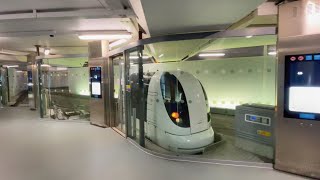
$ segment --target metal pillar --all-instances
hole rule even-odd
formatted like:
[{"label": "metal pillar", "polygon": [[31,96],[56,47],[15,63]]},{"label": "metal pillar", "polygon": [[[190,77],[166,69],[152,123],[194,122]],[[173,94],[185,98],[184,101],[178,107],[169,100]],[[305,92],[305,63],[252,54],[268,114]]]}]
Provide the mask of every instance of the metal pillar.
[{"label": "metal pillar", "polygon": [[[290,105],[291,98],[295,98],[297,96],[291,97],[291,88],[303,88],[305,89],[318,87],[314,84],[318,82],[317,77],[313,74],[317,71],[318,66],[315,58],[313,59],[314,54],[320,54],[319,44],[320,38],[320,23],[319,19],[320,15],[320,7],[319,0],[301,0],[292,2],[286,1],[279,5],[279,23],[278,46],[278,72],[277,115],[277,120],[275,128],[276,132],[275,169],[316,178],[320,178],[320,157],[319,155],[320,143],[319,139],[320,135],[320,120],[315,118],[320,114],[316,112],[310,113],[307,109],[303,110],[298,106],[306,106],[299,102]],[[297,69],[288,67],[298,66],[308,76],[307,80],[303,80],[297,85],[295,78]],[[307,103],[313,106],[318,106],[316,101],[309,100]],[[311,96],[315,97],[317,94],[305,94],[306,97]],[[313,57],[307,62],[307,56]],[[303,116],[311,116],[310,120]],[[291,72],[294,76],[290,76]],[[293,85],[291,86],[291,80]]]}]

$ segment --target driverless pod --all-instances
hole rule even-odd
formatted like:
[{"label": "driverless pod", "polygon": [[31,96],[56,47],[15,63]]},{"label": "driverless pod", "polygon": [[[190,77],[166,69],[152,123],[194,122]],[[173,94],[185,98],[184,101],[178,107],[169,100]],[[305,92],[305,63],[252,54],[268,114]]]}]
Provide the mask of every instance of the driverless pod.
[{"label": "driverless pod", "polygon": [[214,132],[211,126],[211,122],[207,97],[203,87],[199,80],[189,73],[182,71],[170,71],[166,72],[158,72],[153,75],[150,80],[147,97],[147,112],[146,133],[146,137],[155,143],[164,148],[171,151],[190,154],[199,153],[203,152],[206,147],[214,142]]}]

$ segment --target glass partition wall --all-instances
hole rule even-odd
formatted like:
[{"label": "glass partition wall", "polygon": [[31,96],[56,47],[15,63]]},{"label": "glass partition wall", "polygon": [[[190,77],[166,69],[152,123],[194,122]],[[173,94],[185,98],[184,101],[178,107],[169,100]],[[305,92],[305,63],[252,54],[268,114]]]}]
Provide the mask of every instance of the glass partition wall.
[{"label": "glass partition wall", "polygon": [[87,64],[87,58],[63,58],[59,59],[44,59],[41,65],[41,75],[42,79],[41,96],[41,104],[44,117],[57,120],[83,120],[88,121],[90,116],[89,105],[90,96],[89,87],[89,70]]},{"label": "glass partition wall", "polygon": [[[273,129],[276,93],[276,35],[259,35],[255,36],[242,36],[206,39],[195,39],[152,43],[135,47],[124,52],[124,62],[114,59],[115,96],[119,97],[120,84],[123,89],[123,115],[126,121],[126,132],[129,137],[147,149],[164,154],[197,157],[211,159],[252,162],[257,163],[273,163],[274,139]],[[123,86],[121,82],[121,78],[125,79]]]},{"label": "glass partition wall", "polygon": [[126,134],[125,111],[126,111],[125,106],[125,88],[124,71],[125,73],[124,64],[124,60],[123,53],[112,58],[113,66],[113,93],[114,111],[115,109],[114,118],[114,127],[118,130],[123,134],[125,135]]}]

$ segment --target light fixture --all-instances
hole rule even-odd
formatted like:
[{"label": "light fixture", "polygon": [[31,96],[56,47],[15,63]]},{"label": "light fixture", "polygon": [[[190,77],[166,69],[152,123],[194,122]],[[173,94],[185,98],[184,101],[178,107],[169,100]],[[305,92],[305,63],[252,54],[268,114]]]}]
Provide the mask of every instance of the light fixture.
[{"label": "light fixture", "polygon": [[3,65],[3,67],[10,68],[16,68],[20,66],[18,65]]},{"label": "light fixture", "polygon": [[44,50],[44,54],[47,56],[50,55],[50,49],[49,48],[45,48]]},{"label": "light fixture", "polygon": [[160,54],[158,57],[160,58],[164,56],[164,54]]},{"label": "light fixture", "polygon": [[220,57],[225,56],[225,53],[203,53],[199,54],[199,57]]},{"label": "light fixture", "polygon": [[41,64],[41,67],[52,67],[50,65],[46,64]]},{"label": "light fixture", "polygon": [[109,44],[109,47],[112,48],[118,46],[127,42],[129,40],[127,39],[121,39],[119,40]]},{"label": "light fixture", "polygon": [[247,38],[252,38],[253,36],[252,35],[248,35],[248,36],[245,37]]},{"label": "light fixture", "polygon": [[[139,57],[137,56],[131,56],[128,58],[133,59],[139,59]],[[150,56],[144,56],[141,58],[146,59],[150,58],[148,57]]]},{"label": "light fixture", "polygon": [[130,34],[89,34],[85,35],[79,35],[79,39],[84,40],[106,40],[123,39],[128,39],[132,38],[132,35]]},{"label": "light fixture", "polygon": [[272,51],[268,53],[268,55],[273,56],[277,55],[277,52],[276,51]]}]

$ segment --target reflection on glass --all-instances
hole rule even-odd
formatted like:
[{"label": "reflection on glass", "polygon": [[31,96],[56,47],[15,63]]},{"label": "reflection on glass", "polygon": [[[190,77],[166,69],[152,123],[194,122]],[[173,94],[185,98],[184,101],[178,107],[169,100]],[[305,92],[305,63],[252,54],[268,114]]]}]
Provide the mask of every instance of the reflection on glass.
[{"label": "reflection on glass", "polygon": [[44,60],[45,66],[41,66],[43,78],[43,104],[45,104],[45,114],[50,118],[58,120],[89,120],[90,113],[89,108],[90,93],[89,90],[89,69],[85,66],[86,58],[80,58],[78,59],[48,59]]},{"label": "reflection on glass", "polygon": [[125,108],[125,95],[124,90],[125,92],[124,79],[124,62],[123,55],[121,55],[114,58],[113,59],[113,63],[114,83],[114,101],[115,117],[114,127],[115,127],[123,133],[125,134],[126,132],[125,116],[124,115],[125,111],[124,106]]},{"label": "reflection on glass", "polygon": [[[145,119],[145,132],[146,148],[166,154],[193,155],[200,157],[227,160],[271,163],[273,161],[274,131],[273,132],[276,92],[275,88],[276,70],[276,57],[269,52],[275,52],[276,36],[266,35],[268,36],[239,37],[212,39],[188,40],[164,42],[145,45],[143,55],[149,59],[143,59],[143,78],[138,76],[139,67],[136,60],[131,60],[130,73],[131,89],[130,93],[131,101],[130,108],[136,110],[142,107],[138,100],[140,98],[138,82],[143,82],[145,87],[145,101],[144,105],[147,111],[145,114],[140,114],[135,111],[131,123],[135,124],[134,132],[140,132],[138,124],[139,119]],[[129,56],[139,56],[136,52]]]}]

